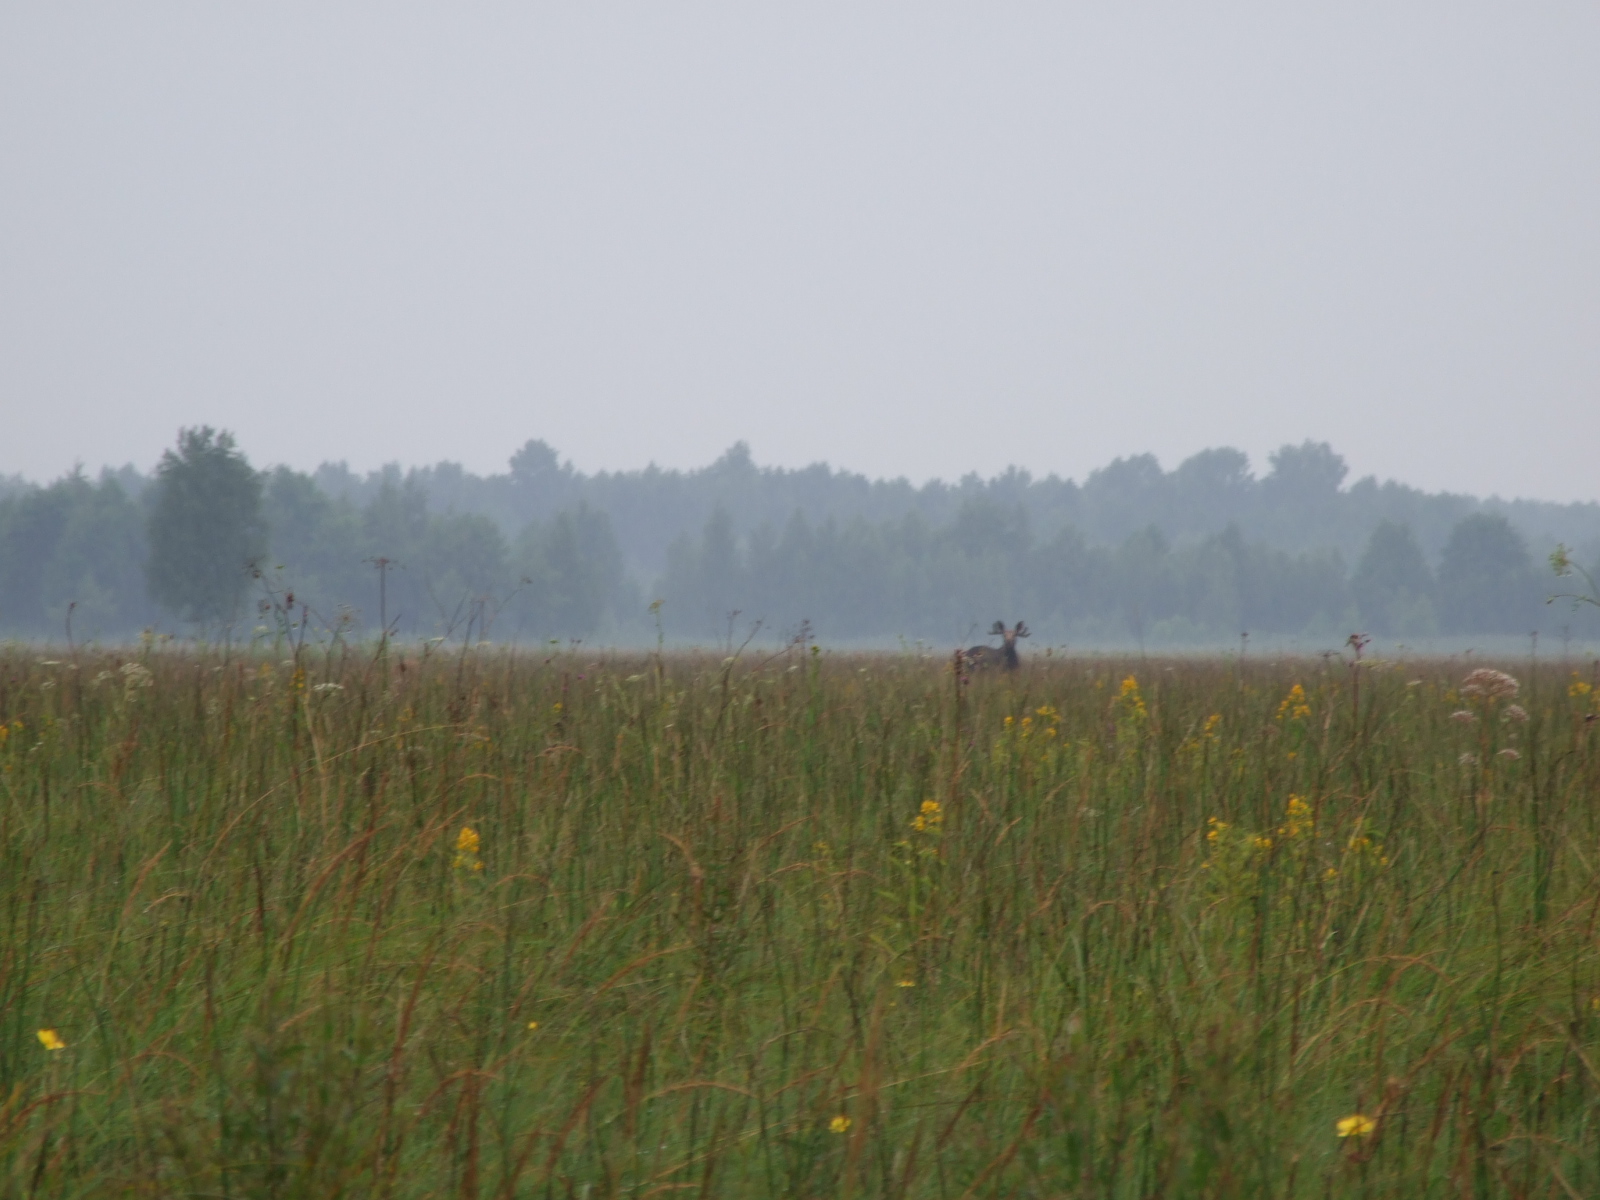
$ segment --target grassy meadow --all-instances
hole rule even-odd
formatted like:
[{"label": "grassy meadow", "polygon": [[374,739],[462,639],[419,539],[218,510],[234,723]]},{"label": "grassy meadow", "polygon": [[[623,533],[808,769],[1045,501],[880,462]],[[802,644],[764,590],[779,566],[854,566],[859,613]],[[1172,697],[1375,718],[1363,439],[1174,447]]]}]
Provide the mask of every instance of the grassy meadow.
[{"label": "grassy meadow", "polygon": [[357,647],[256,655],[151,647],[0,654],[0,1196],[193,1197],[1589,1197],[1600,1195],[1600,731],[1590,666],[1521,660],[1463,687],[1476,663],[1027,658],[1021,672],[959,678],[948,659],[787,651],[772,659]]}]

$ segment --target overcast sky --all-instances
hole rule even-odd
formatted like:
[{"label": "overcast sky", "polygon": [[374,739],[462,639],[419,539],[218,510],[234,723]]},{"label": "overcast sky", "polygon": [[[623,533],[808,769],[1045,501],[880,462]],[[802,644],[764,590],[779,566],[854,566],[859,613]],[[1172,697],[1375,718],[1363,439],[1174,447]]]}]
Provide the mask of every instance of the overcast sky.
[{"label": "overcast sky", "polygon": [[1169,467],[1204,446],[1237,445],[1256,461],[1283,442],[1326,438],[1362,473],[1438,488],[1563,499],[1600,499],[1600,6],[1573,4],[935,4],[179,5],[132,3],[0,6],[0,470],[45,480],[80,462],[152,464],[184,424],[226,426],[258,465],[453,461],[496,471],[526,438],[542,437],[584,469],[702,465],[742,438],[760,463],[832,465],[917,480],[1020,467],[1078,477],[1116,456],[1152,451]]}]

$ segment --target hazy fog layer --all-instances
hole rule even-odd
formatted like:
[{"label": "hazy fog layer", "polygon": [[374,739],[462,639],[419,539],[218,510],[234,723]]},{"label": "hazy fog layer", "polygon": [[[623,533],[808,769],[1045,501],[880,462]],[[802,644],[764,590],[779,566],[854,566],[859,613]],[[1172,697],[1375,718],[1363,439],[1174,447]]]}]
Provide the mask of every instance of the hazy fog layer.
[{"label": "hazy fog layer", "polygon": [[1202,446],[1238,444],[1254,455],[1308,437],[1334,441],[1354,469],[1430,488],[1575,500],[1600,497],[1592,453],[1600,423],[1600,10],[1591,5],[1340,5],[1336,11],[1137,5],[606,6],[146,5],[7,5],[0,16],[0,470],[45,479],[80,461],[153,463],[181,424],[228,426],[259,462],[460,460],[475,471],[502,470],[507,447],[546,437],[585,469],[704,464],[740,437],[767,463],[826,461],[874,475],[953,476],[1017,466],[1078,477],[1118,455],[1154,450],[1169,467]]}]

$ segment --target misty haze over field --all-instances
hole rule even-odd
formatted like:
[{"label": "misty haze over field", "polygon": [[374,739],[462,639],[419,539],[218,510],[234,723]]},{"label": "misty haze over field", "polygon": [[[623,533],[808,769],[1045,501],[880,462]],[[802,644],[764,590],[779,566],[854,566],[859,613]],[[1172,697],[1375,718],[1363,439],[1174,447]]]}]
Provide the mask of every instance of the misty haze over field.
[{"label": "misty haze over field", "polygon": [[276,638],[288,629],[539,640],[723,639],[759,620],[769,637],[959,642],[1003,616],[1075,644],[1217,646],[1247,631],[1326,648],[1360,629],[1392,642],[1462,645],[1476,637],[1591,636],[1593,611],[1544,604],[1600,560],[1600,338],[1600,11],[1591,6],[1347,5],[1328,12],[1269,6],[648,6],[151,5],[8,6],[0,26],[0,635],[112,639],[151,629]]},{"label": "misty haze over field", "polygon": [[[258,472],[226,431],[186,429],[150,476],[130,466],[92,479],[77,471],[45,487],[11,479],[0,502],[0,632],[37,637],[119,638],[144,627],[259,639],[396,634],[425,637],[639,643],[659,633],[701,645],[763,630],[762,639],[959,642],[1001,614],[1023,615],[1039,636],[1089,646],[1213,647],[1250,632],[1312,650],[1336,646],[1354,631],[1435,650],[1542,631],[1568,646],[1600,634],[1595,604],[1545,603],[1555,592],[1590,594],[1600,552],[1600,504],[1488,501],[1365,478],[1347,484],[1347,464],[1326,442],[1280,446],[1259,475],[1238,449],[1210,448],[1165,471],[1152,455],[1116,460],[1078,482],[1020,472],[919,485],[838,472],[821,463],[797,471],[758,465],[742,442],[702,469],[581,473],[542,440],[524,443],[503,472],[480,477],[453,463],[359,474],[340,462],[306,474],[283,466]],[[1554,553],[1569,564],[1560,578],[1542,561]]]},{"label": "misty haze over field", "polygon": [[7,5],[0,18],[0,471],[48,481],[75,464],[154,463],[180,427],[229,428],[258,464],[460,462],[480,476],[502,471],[508,448],[542,436],[591,475],[640,467],[696,468],[741,440],[764,462],[795,469],[822,460],[873,479],[992,477],[1012,466],[1069,479],[1149,451],[1171,468],[1210,446],[1239,445],[1262,473],[1279,445],[1327,441],[1364,475],[1460,494],[1593,501],[1600,348],[1600,9],[1459,3],[1336,6],[718,5]]}]

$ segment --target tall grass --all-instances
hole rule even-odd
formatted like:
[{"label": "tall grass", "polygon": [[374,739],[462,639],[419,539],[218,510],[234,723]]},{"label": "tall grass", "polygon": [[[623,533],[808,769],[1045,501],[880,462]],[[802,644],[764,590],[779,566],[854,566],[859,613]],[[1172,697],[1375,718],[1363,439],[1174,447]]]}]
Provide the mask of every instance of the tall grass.
[{"label": "tall grass", "polygon": [[[0,655],[0,1187],[5,1195],[270,1197],[573,1196],[1591,1196],[1600,1194],[1600,768],[1589,674],[1520,665],[1522,724],[1499,702],[1461,697],[1462,664],[1251,663],[1033,659],[1019,673],[958,679],[947,661],[792,653],[760,664],[687,657],[534,657],[491,649],[429,654],[389,651],[279,659],[143,649],[42,662],[21,648]],[[1339,1138],[1335,1123],[1359,1114],[1364,1135]]]}]

